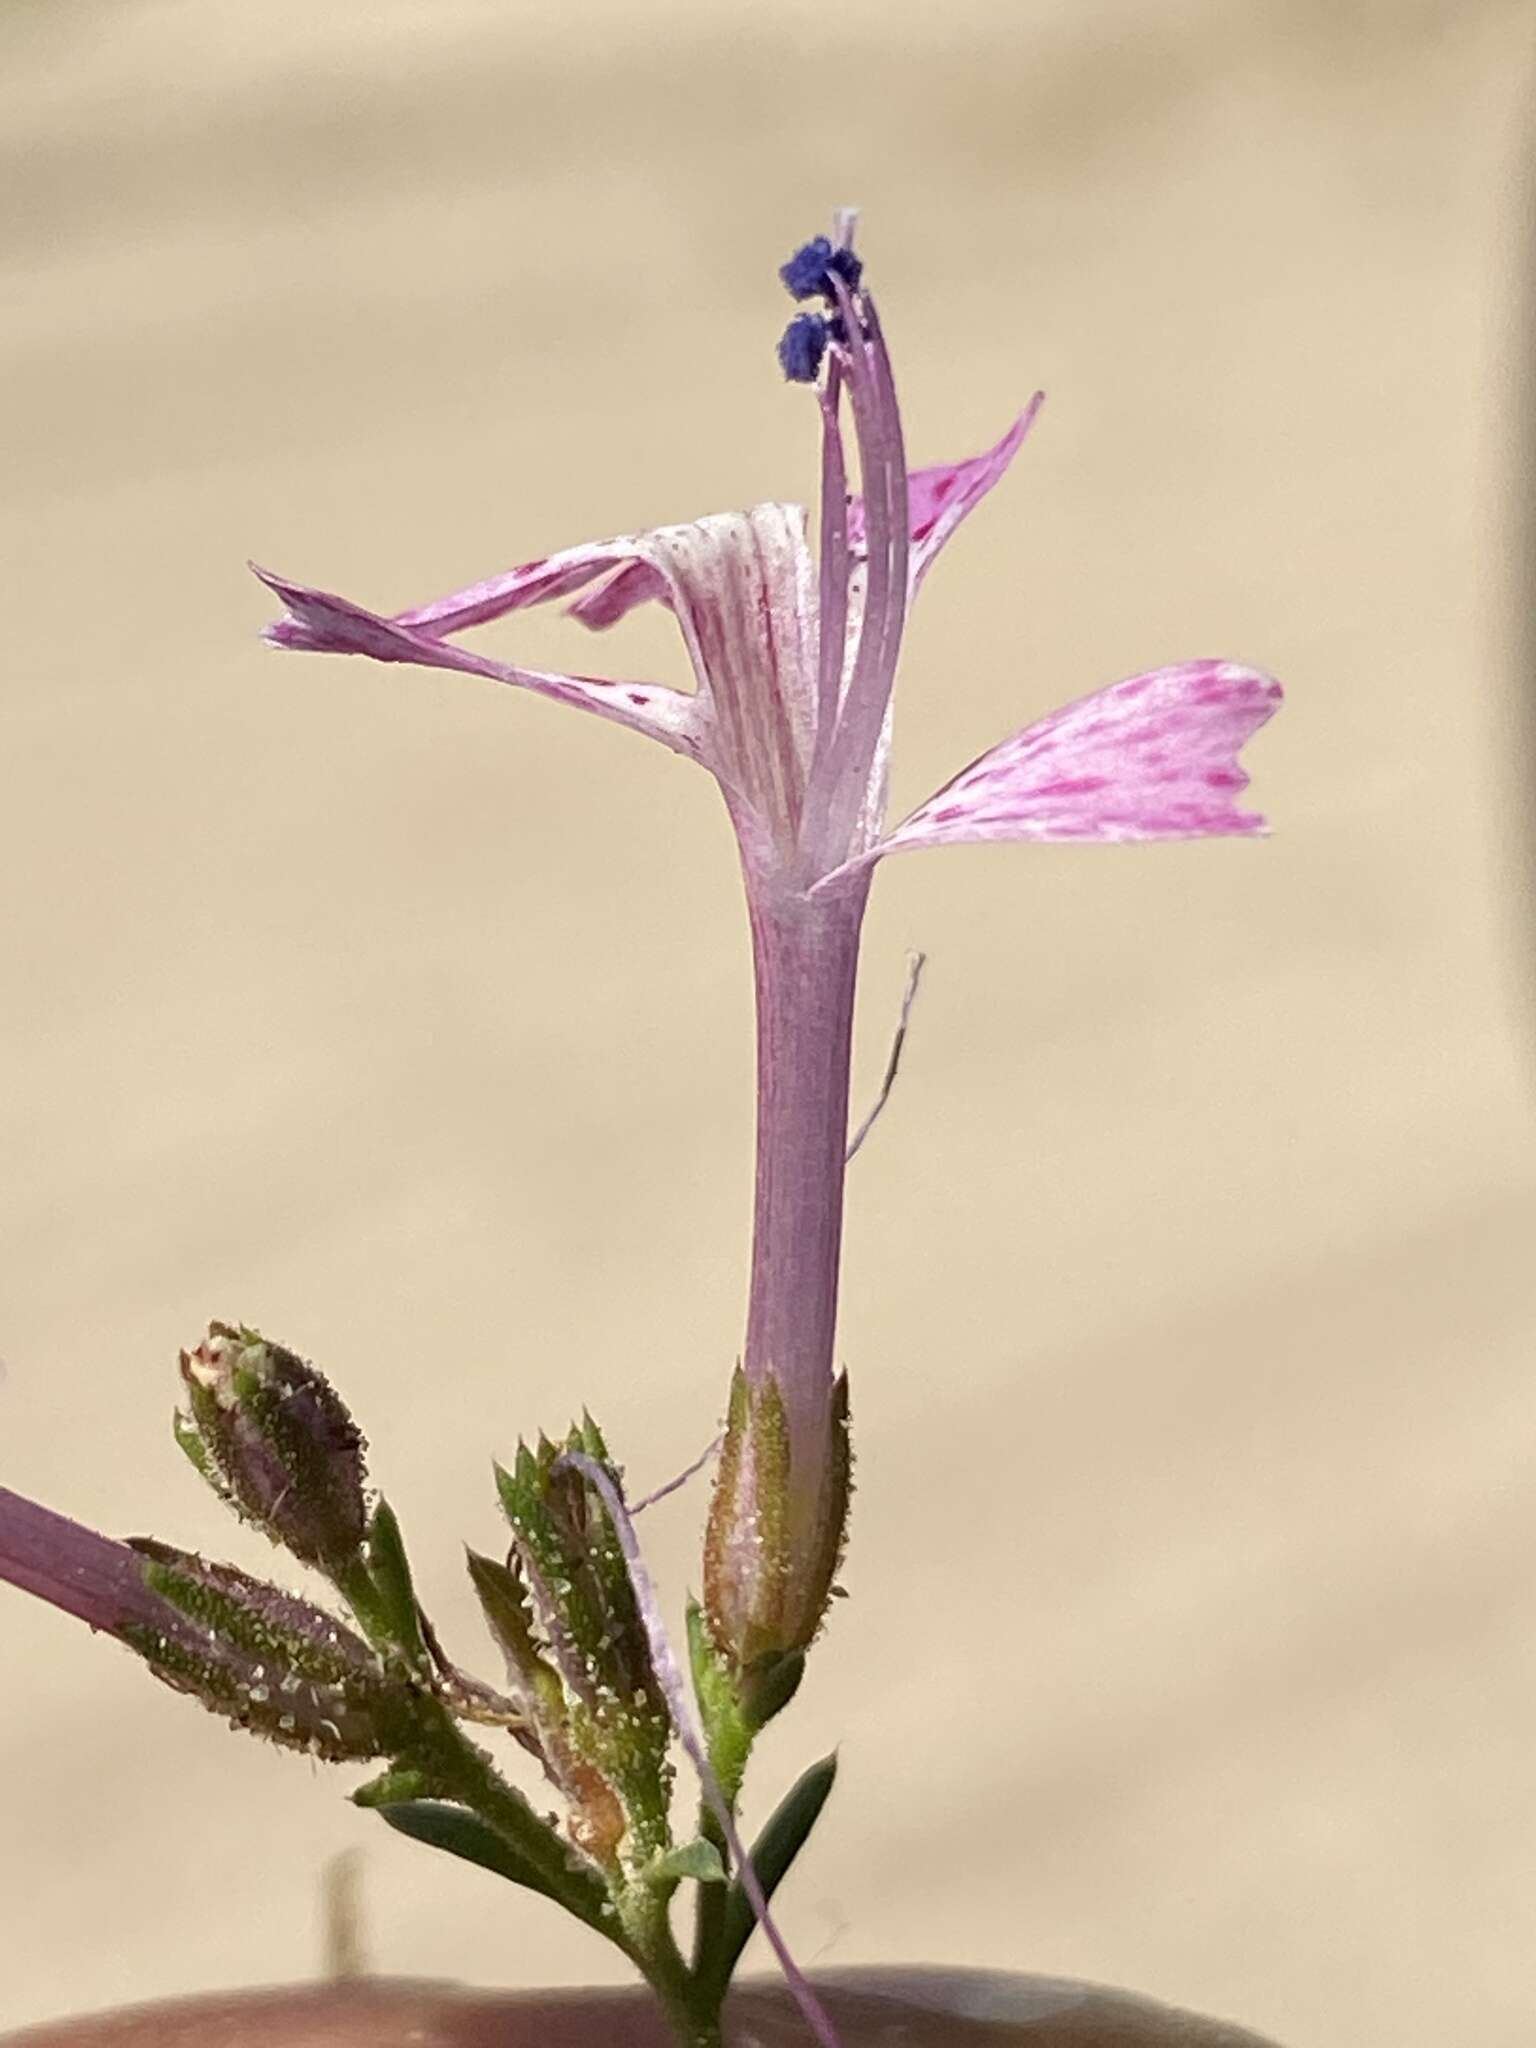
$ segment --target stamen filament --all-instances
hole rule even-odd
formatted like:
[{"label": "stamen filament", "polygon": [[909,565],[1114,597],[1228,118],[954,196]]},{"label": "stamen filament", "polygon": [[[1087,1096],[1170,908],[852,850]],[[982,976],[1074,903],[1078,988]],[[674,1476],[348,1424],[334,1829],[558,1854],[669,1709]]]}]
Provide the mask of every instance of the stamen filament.
[{"label": "stamen filament", "polygon": [[847,470],[841,430],[842,370],[838,353],[833,351],[821,400],[823,427],[820,524],[819,630],[816,729],[812,768],[824,756],[835,730],[845,652],[849,589]]},{"label": "stamen filament", "polygon": [[842,280],[834,276],[830,281],[846,336],[842,349],[847,362],[860,464],[868,568],[865,604],[852,676],[842,699],[833,739],[815,769],[807,795],[806,816],[823,821],[822,843],[816,853],[843,853],[864,799],[867,770],[874,757],[891,690],[907,603],[909,536],[905,452],[889,359],[873,302],[862,294],[858,309]]}]

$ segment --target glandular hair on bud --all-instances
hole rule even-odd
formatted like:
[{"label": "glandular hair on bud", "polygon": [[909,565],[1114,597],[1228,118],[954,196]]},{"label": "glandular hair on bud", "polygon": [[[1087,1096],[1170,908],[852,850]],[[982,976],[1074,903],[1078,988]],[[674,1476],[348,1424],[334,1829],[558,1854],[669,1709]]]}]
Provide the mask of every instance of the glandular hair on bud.
[{"label": "glandular hair on bud", "polygon": [[177,1436],[186,1452],[239,1513],[298,1558],[335,1576],[356,1561],[363,1543],[367,1519],[363,1438],[345,1405],[322,1374],[307,1361],[249,1329],[214,1322],[203,1341],[179,1360],[191,1414],[177,1419]]},{"label": "glandular hair on bud", "polygon": [[560,1445],[542,1437],[533,1445],[521,1442],[511,1468],[496,1467],[497,1485],[513,1539],[507,1565],[470,1555],[470,1571],[489,1624],[507,1658],[509,1686],[527,1715],[548,1772],[568,1800],[571,1839],[599,1862],[641,1867],[667,1842],[672,1775],[668,1751],[672,1730],[623,1548],[602,1492],[582,1465],[602,1465],[615,1488],[622,1481],[593,1418],[584,1415]]},{"label": "glandular hair on bud", "polygon": [[144,1560],[145,1583],[167,1606],[165,1627],[136,1622],[119,1631],[156,1676],[242,1728],[326,1761],[364,1760],[395,1754],[409,1744],[419,1703],[410,1685],[384,1668],[361,1639],[327,1612],[227,1564],[214,1563],[150,1539],[134,1539],[132,1546]]},{"label": "glandular hair on bud", "polygon": [[779,1387],[770,1374],[754,1385],[739,1369],[733,1382],[729,1416],[707,1531],[704,1573],[704,1615],[713,1646],[744,1682],[807,1649],[822,1625],[843,1551],[850,1491],[850,1462],[846,1375],[835,1383],[825,1422],[828,1434],[814,1477],[797,1472],[792,1436]]}]

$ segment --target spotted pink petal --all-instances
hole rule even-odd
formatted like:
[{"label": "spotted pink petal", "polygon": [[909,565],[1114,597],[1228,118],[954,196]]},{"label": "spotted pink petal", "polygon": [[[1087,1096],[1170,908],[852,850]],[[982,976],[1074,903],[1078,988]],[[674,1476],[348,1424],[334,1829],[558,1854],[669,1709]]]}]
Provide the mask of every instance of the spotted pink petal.
[{"label": "spotted pink petal", "polygon": [[[692,758],[698,753],[694,702],[687,694],[650,682],[609,681],[517,667],[448,643],[441,635],[483,622],[538,596],[508,595],[524,570],[394,618],[377,615],[340,596],[299,585],[255,567],[255,573],[281,600],[291,616],[266,628],[264,638],[285,649],[358,654],[375,660],[449,669],[523,687],[535,693],[586,710],[639,731]],[[542,597],[573,588],[614,564],[611,559],[595,564],[566,561],[540,584]],[[550,571],[556,558],[535,567]]]},{"label": "spotted pink petal", "polygon": [[1080,700],[1008,739],[979,758],[862,856],[816,886],[823,889],[889,853],[961,841],[1128,841],[1257,834],[1265,829],[1262,817],[1238,808],[1235,799],[1249,780],[1237,761],[1240,749],[1277,709],[1282,688],[1267,674],[1234,664],[1207,660],[1187,663],[1130,678]]},{"label": "spotted pink petal", "polygon": [[[1039,391],[995,446],[971,458],[910,471],[907,480],[912,548],[911,565],[914,589],[960,524],[1002,478],[1026,438],[1045,398]],[[864,537],[863,499],[855,497],[849,505],[849,544],[861,547]]]},{"label": "spotted pink petal", "polygon": [[610,625],[646,599],[668,600],[666,580],[637,552],[645,546],[644,537],[622,537],[611,541],[585,544],[515,568],[414,609],[394,615],[394,623],[439,637],[498,619],[515,611],[553,601],[597,584],[569,608],[571,615],[593,628]]},{"label": "spotted pink petal", "polygon": [[569,616],[592,629],[609,627],[644,602],[655,601],[668,605],[672,603],[671,591],[664,576],[651,563],[637,560],[630,563],[568,607]]}]

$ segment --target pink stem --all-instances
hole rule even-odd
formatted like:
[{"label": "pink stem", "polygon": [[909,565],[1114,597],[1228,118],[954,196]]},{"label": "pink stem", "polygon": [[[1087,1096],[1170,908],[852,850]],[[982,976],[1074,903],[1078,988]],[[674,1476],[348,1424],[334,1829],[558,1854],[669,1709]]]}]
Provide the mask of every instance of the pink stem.
[{"label": "pink stem", "polygon": [[116,1634],[129,1624],[173,1630],[183,1626],[180,1617],[145,1584],[143,1559],[128,1546],[100,1534],[0,1486],[0,1581],[6,1581],[98,1629]]},{"label": "pink stem", "polygon": [[770,895],[748,875],[757,1007],[757,1153],[752,1262],[744,1370],[755,1385],[771,1376],[777,1381],[789,1418],[792,1456],[798,1455],[795,1494],[817,1501],[828,1440],[826,1418],[831,1397],[843,1209],[852,1028],[860,935],[868,888],[867,876],[828,899]]}]

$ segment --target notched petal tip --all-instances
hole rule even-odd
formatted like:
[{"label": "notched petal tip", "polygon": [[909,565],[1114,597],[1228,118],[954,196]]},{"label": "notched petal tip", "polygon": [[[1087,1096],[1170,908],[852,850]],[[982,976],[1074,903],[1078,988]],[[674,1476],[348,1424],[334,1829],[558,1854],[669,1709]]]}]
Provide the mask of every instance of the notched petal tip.
[{"label": "notched petal tip", "polygon": [[1237,758],[1242,748],[1280,707],[1282,686],[1262,670],[1206,659],[1134,676],[1080,700],[989,750],[921,806],[858,862],[828,878],[821,888],[887,854],[936,844],[997,840],[1113,842],[1263,835],[1269,829],[1261,815],[1238,808],[1236,800],[1250,780]]}]

